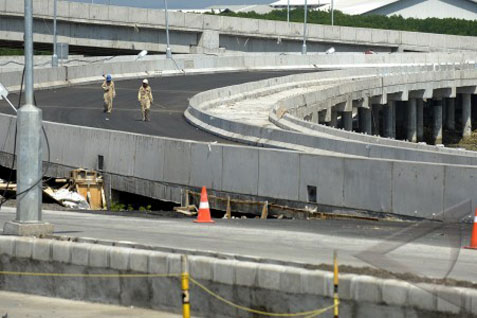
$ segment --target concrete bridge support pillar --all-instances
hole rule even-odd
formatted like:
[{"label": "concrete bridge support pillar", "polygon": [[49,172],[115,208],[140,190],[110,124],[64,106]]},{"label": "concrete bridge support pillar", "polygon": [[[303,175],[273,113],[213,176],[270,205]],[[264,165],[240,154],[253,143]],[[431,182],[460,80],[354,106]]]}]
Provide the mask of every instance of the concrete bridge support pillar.
[{"label": "concrete bridge support pillar", "polygon": [[423,99],[418,98],[416,101],[416,127],[417,137],[417,141],[422,141],[424,136],[423,117],[423,110],[424,104]]},{"label": "concrete bridge support pillar", "polygon": [[372,133],[372,126],[371,109],[361,107],[357,109],[359,109],[359,113],[360,131],[369,135],[373,134]]},{"label": "concrete bridge support pillar", "polygon": [[455,99],[453,98],[450,98],[446,99],[446,128],[450,130],[454,130],[455,128]]},{"label": "concrete bridge support pillar", "polygon": [[380,105],[376,104],[371,106],[372,116],[372,134],[375,135],[380,135],[380,114],[379,109],[380,111]]},{"label": "concrete bridge support pillar", "polygon": [[434,122],[433,127],[433,135],[434,143],[437,144],[441,144],[442,142],[443,120],[443,113],[442,100],[436,100],[435,102],[434,100],[433,112],[434,116],[433,117]]},{"label": "concrete bridge support pillar", "polygon": [[417,142],[417,112],[416,99],[412,98],[410,98],[408,103],[407,122],[407,139],[411,142]]},{"label": "concrete bridge support pillar", "polygon": [[331,120],[329,124],[332,127],[337,128],[337,113],[336,111],[332,109],[331,112]]},{"label": "concrete bridge support pillar", "polygon": [[395,138],[395,114],[394,107],[395,109],[395,104],[393,101],[389,101],[387,105],[385,107],[385,137],[391,138]]},{"label": "concrete bridge support pillar", "polygon": [[350,112],[344,112],[342,113],[343,119],[344,129],[348,131],[352,131],[353,129],[352,114],[351,110]]},{"label": "concrete bridge support pillar", "polygon": [[462,135],[465,139],[465,137],[470,137],[472,132],[471,113],[471,94],[470,94],[464,93],[466,94],[462,94],[462,121],[463,131]]}]

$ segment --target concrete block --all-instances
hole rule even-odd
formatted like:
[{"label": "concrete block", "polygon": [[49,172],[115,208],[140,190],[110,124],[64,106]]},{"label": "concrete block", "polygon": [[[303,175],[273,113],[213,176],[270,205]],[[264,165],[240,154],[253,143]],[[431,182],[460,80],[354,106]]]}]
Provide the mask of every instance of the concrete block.
[{"label": "concrete block", "polygon": [[408,300],[408,304],[412,307],[417,308],[422,310],[433,311],[437,310],[437,298],[434,292],[434,286],[426,284],[419,284],[415,285],[411,285],[409,288]]},{"label": "concrete block", "polygon": [[7,0],[0,0],[0,12],[5,12],[6,10],[6,4]]},{"label": "concrete block", "polygon": [[33,242],[33,252],[32,257],[34,260],[45,261],[50,261],[52,252],[51,244],[52,246],[52,241],[43,239],[38,239]]},{"label": "concrete block", "polygon": [[152,274],[163,274],[167,273],[167,255],[166,253],[156,252],[152,252],[148,254],[149,259],[148,260],[148,272]]},{"label": "concrete block", "polygon": [[17,238],[15,244],[15,251],[14,255],[17,257],[22,258],[31,258],[32,256],[33,247],[34,239],[30,238]]},{"label": "concrete block", "polygon": [[203,28],[206,29],[215,30],[219,30],[219,32],[222,28],[222,25],[223,17],[219,16],[211,15],[204,15],[204,22]]},{"label": "concrete block", "polygon": [[70,263],[72,258],[72,247],[74,243],[70,242],[58,241],[52,243],[52,260],[54,261],[66,263]]},{"label": "concrete block", "polygon": [[149,268],[148,263],[150,251],[142,250],[138,250],[132,249],[129,254],[129,266],[130,270],[137,272],[147,273]]},{"label": "concrete block", "polygon": [[15,247],[16,237],[2,236],[0,238],[0,255],[4,254],[9,256],[13,256],[15,251]]},{"label": "concrete block", "polygon": [[[36,15],[49,16],[53,16],[53,2],[47,1],[34,1],[33,6],[33,14]],[[50,6],[50,2],[51,4],[51,9]]]},{"label": "concrete block", "polygon": [[463,309],[465,304],[464,301],[464,296],[459,288],[456,288],[444,286],[439,286],[437,289],[437,311],[456,314],[463,313],[464,311]]},{"label": "concrete block", "polygon": [[107,268],[110,266],[110,252],[113,248],[108,246],[100,245],[93,245],[89,250],[89,264],[88,264],[90,267]]},{"label": "concrete block", "polygon": [[165,25],[165,14],[163,10],[148,10],[147,17],[147,23],[154,25]]},{"label": "concrete block", "polygon": [[188,258],[189,262],[189,266],[190,274],[193,278],[197,279],[206,280],[212,280],[213,276],[213,270],[214,260],[208,257],[196,256],[191,256]]},{"label": "concrete block", "polygon": [[279,290],[289,293],[295,294],[299,294],[302,289],[302,280],[301,282],[302,275],[305,270],[297,268],[290,267],[286,267],[280,274],[280,286]]},{"label": "concrete block", "polygon": [[164,145],[165,160],[164,173],[164,181],[173,183],[182,184],[188,184],[189,180],[191,165],[191,143],[181,141],[165,140]]},{"label": "concrete block", "polygon": [[259,196],[285,199],[292,200],[298,200],[299,178],[299,155],[296,153],[284,151],[278,151],[261,150],[259,153],[259,175],[258,194]]},{"label": "concrete block", "polygon": [[355,276],[351,281],[351,294],[353,299],[359,302],[364,301],[373,303],[377,304],[382,301],[382,295],[380,283],[379,279],[374,277],[364,276]]},{"label": "concrete block", "polygon": [[204,22],[204,14],[195,14],[192,13],[184,15],[184,23],[187,28],[199,29],[202,30]]},{"label": "concrete block", "polygon": [[110,266],[112,269],[123,270],[128,270],[129,268],[129,259],[130,261],[129,255],[132,249],[128,248],[112,248],[110,252]]},{"label": "concrete block", "polygon": [[75,265],[83,266],[87,266],[89,263],[89,250],[92,245],[90,244],[76,243],[72,245],[71,250],[72,255],[71,256],[71,263]]},{"label": "concrete block", "polygon": [[222,191],[256,195],[258,194],[259,149],[240,147],[223,147]]},{"label": "concrete block", "polygon": [[221,189],[222,187],[221,180],[222,182],[222,146],[209,144],[209,145],[198,143],[192,143],[190,148],[191,158],[190,185],[198,187],[205,186],[209,189]]},{"label": "concrete block", "polygon": [[299,173],[300,177],[299,194],[299,201],[309,202],[308,193],[308,186],[316,187],[317,203],[335,206],[343,206],[344,204],[344,160],[340,158],[334,157],[309,155],[307,154],[300,154],[300,164],[299,162],[300,169]]},{"label": "concrete block", "polygon": [[167,257],[167,273],[170,274],[179,274],[182,272],[181,259],[181,255],[177,254],[168,254]]},{"label": "concrete block", "polygon": [[258,267],[257,278],[257,282],[258,282],[257,286],[261,288],[275,290],[280,290],[280,278],[284,270],[283,266],[268,264],[259,264]]},{"label": "concrete block", "polygon": [[302,272],[301,277],[301,293],[306,294],[325,296],[329,295],[328,287],[328,282],[331,273],[323,271],[317,270],[311,271],[313,270],[307,270]]},{"label": "concrete block", "polygon": [[233,285],[235,281],[235,271],[236,261],[216,259],[213,264],[213,281],[215,282],[229,285]]},{"label": "concrete block", "polygon": [[406,304],[408,297],[408,291],[410,287],[410,284],[406,282],[395,280],[383,280],[382,287],[381,286],[382,292],[382,299],[385,304],[391,305],[402,306]]},{"label": "concrete block", "polygon": [[251,262],[240,262],[236,264],[235,271],[235,283],[236,285],[249,287],[256,286],[257,282],[258,264]]},{"label": "concrete block", "polygon": [[[108,152],[105,158],[105,167],[109,172],[113,172],[125,176],[130,176],[134,174],[135,151],[134,151],[136,143],[139,137],[138,135],[133,135],[125,133],[113,133],[109,132],[109,137]],[[129,149],[131,151],[122,151],[125,149]],[[101,152],[104,153],[104,146]],[[92,149],[87,152],[91,153]],[[103,137],[106,138],[107,134]],[[93,138],[96,140],[96,137]],[[96,158],[97,161],[97,155]]]}]

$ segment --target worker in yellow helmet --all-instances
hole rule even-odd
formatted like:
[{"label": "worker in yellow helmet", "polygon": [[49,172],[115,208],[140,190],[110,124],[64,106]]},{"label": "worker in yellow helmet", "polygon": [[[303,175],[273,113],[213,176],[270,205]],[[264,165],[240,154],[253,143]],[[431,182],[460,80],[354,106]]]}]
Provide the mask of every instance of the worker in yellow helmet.
[{"label": "worker in yellow helmet", "polygon": [[150,119],[149,112],[150,114],[150,108],[153,101],[153,98],[151,88],[147,79],[144,79],[142,85],[139,89],[138,94],[138,100],[140,103],[142,114],[142,120],[145,121],[149,121]]},{"label": "worker in yellow helmet", "polygon": [[116,94],[114,82],[112,81],[112,77],[109,73],[102,85],[102,89],[104,90],[104,112],[111,113],[113,105],[113,99],[115,98]]}]

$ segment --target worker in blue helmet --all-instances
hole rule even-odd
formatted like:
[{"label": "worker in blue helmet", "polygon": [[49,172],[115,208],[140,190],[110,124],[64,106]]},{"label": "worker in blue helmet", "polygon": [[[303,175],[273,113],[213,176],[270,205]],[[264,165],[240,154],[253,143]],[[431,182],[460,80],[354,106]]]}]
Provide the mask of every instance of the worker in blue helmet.
[{"label": "worker in blue helmet", "polygon": [[112,77],[109,73],[107,76],[106,74],[105,80],[102,85],[102,88],[104,92],[104,112],[111,113],[113,105],[113,99],[115,98],[116,94],[114,82],[112,81]]}]

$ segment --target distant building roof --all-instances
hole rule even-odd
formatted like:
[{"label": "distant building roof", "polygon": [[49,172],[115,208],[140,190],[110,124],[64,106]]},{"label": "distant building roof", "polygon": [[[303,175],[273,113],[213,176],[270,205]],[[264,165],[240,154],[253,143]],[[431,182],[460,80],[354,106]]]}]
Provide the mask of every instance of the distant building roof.
[{"label": "distant building roof", "polygon": [[[288,2],[288,0],[279,0],[277,1],[272,3],[269,5],[275,8],[281,8],[286,7],[289,5],[288,4],[292,7],[303,7],[305,3],[305,0],[289,0],[289,3]],[[324,5],[330,1],[328,0],[307,0],[307,6],[312,8],[314,7],[316,8]]]},{"label": "distant building roof", "polygon": [[255,11],[256,13],[263,14],[271,12],[274,9],[267,5],[218,5],[214,6],[211,6],[203,10],[206,11],[212,11],[220,13],[229,11],[238,13],[239,12],[250,12]]}]

